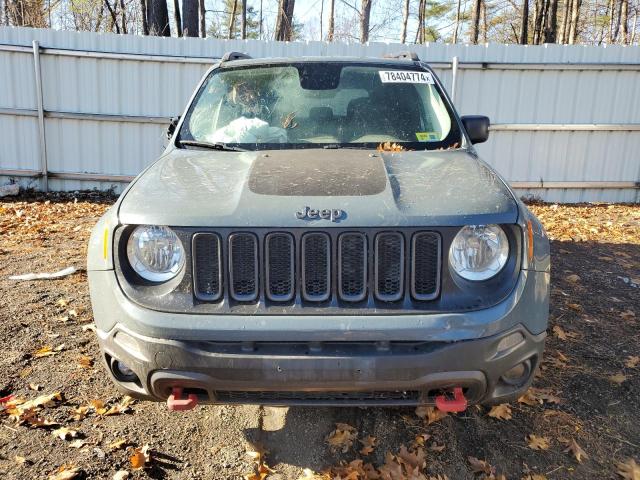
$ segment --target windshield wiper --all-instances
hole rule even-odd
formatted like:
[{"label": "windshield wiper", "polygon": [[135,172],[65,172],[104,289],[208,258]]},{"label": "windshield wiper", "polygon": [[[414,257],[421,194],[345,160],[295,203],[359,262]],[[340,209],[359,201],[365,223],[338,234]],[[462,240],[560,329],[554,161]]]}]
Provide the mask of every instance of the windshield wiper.
[{"label": "windshield wiper", "polygon": [[376,149],[369,146],[359,145],[349,145],[331,144],[327,144],[329,145],[325,145],[321,148],[326,149],[366,149],[364,150],[371,149]]},{"label": "windshield wiper", "polygon": [[231,146],[225,143],[221,142],[208,142],[193,140],[178,140],[178,145],[183,146],[190,146],[209,149],[215,150],[228,151],[233,151],[242,152],[247,150],[237,147]]}]

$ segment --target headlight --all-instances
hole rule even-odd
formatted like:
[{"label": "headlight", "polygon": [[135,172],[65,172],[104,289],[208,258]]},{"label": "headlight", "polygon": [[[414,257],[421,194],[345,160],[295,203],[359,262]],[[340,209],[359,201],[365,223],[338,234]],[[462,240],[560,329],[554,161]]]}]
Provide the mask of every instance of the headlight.
[{"label": "headlight", "polygon": [[509,253],[508,239],[502,228],[497,225],[474,225],[466,226],[460,230],[452,242],[449,252],[449,264],[457,274],[468,280],[475,281],[486,280],[496,275],[503,268],[507,261]]},{"label": "headlight", "polygon": [[128,238],[127,249],[127,255],[130,265],[138,275],[147,280],[155,282],[164,282],[176,276],[184,264],[185,260],[184,250],[181,242],[177,236],[170,228],[162,226],[138,226]]}]

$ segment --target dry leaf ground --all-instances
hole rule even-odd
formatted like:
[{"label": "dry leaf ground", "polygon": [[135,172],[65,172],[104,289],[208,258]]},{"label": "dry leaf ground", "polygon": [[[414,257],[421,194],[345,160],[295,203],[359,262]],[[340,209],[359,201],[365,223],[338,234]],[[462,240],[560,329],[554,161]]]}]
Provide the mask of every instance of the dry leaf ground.
[{"label": "dry leaf ground", "polygon": [[[559,404],[543,400],[511,405],[511,420],[498,420],[487,415],[489,410],[472,408],[460,416],[451,415],[428,425],[409,409],[206,407],[183,413],[169,413],[162,404],[135,402],[127,414],[99,415],[89,405],[97,399],[110,407],[123,401],[102,370],[97,343],[88,325],[92,321],[84,268],[86,244],[91,226],[114,199],[97,193],[92,194],[39,196],[0,202],[0,341],[4,348],[0,360],[0,400],[11,393],[28,400],[60,390],[64,401],[42,407],[40,415],[78,433],[74,440],[52,436],[51,429],[18,425],[6,415],[0,415],[0,474],[3,479],[46,478],[64,468],[82,470],[85,479],[110,479],[118,470],[130,470],[129,478],[206,479],[240,478],[252,469],[253,460],[245,454],[262,445],[269,466],[275,470],[268,479],[297,479],[306,467],[316,472],[359,457],[362,443],[356,440],[347,452],[333,454],[325,441],[338,422],[354,426],[360,439],[375,436],[377,445],[365,460],[380,468],[388,451],[397,455],[403,444],[410,448],[418,435],[426,434],[427,472],[431,475],[446,474],[450,480],[474,479],[468,456],[484,460],[511,480],[542,473],[549,479],[584,479],[617,478],[618,464],[633,458],[640,463],[640,367],[629,367],[629,358],[640,354],[640,206],[571,206],[531,205],[545,225],[552,240],[553,269],[550,333],[555,325],[561,327],[565,339],[550,334],[542,374],[536,381],[536,387],[561,399]],[[78,268],[80,273],[55,281],[12,282],[8,275],[58,270],[70,266]],[[150,445],[149,468],[133,471],[130,466],[131,451]],[[541,452],[528,448],[525,438],[529,433],[550,438],[550,448]],[[589,456],[579,464],[559,439],[574,439]],[[34,358],[33,353],[47,345],[54,347],[66,344],[56,355]],[[618,385],[609,379],[620,372],[627,378]],[[87,442],[78,449],[70,444],[78,439]],[[91,357],[95,362],[78,363],[83,356]],[[109,446],[125,440],[122,449]],[[428,448],[433,445],[444,445],[444,450]],[[29,385],[40,385],[37,393]]]}]

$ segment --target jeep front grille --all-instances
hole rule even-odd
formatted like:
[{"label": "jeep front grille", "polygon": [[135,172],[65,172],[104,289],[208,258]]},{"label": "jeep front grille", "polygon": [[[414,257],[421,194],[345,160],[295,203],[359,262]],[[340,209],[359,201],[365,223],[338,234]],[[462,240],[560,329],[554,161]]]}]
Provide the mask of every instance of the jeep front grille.
[{"label": "jeep front grille", "polygon": [[387,304],[392,308],[407,308],[406,302],[424,302],[436,299],[439,295],[442,247],[440,234],[429,231],[377,231],[370,229],[359,231],[336,230],[321,232],[293,229],[286,231],[272,231],[257,228],[254,232],[234,232],[227,229],[222,231],[194,233],[192,239],[193,284],[195,297],[201,302],[219,302],[226,298],[239,304],[261,303],[266,302],[265,306],[289,305],[343,308],[377,308]]},{"label": "jeep front grille", "polygon": [[330,288],[331,278],[331,250],[330,239],[327,234],[318,232],[304,234],[302,238],[302,278],[303,296],[306,300],[319,302],[327,300],[331,294]]},{"label": "jeep front grille", "polygon": [[265,277],[266,293],[268,298],[273,301],[288,301],[292,299],[294,295],[294,280],[295,274],[294,251],[294,240],[291,234],[285,233],[271,233],[266,236],[265,247]]},{"label": "jeep front grille", "polygon": [[229,238],[229,270],[230,292],[232,298],[238,301],[255,301],[258,296],[258,241],[255,235],[248,233],[234,233]]},{"label": "jeep front grille", "polygon": [[219,236],[212,233],[198,233],[193,236],[192,246],[193,252],[193,265],[194,285],[195,295],[198,299],[206,301],[216,301],[221,297],[222,289],[221,248]]}]

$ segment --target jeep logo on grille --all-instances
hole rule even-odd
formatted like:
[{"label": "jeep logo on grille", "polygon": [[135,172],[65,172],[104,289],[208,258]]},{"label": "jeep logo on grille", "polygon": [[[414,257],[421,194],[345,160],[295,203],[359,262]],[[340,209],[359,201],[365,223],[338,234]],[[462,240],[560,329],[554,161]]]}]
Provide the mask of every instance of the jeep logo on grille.
[{"label": "jeep logo on grille", "polygon": [[322,219],[329,220],[333,222],[337,222],[342,219],[345,214],[344,210],[338,209],[313,209],[305,205],[299,212],[298,210],[295,214],[296,218],[303,220],[309,220]]}]

